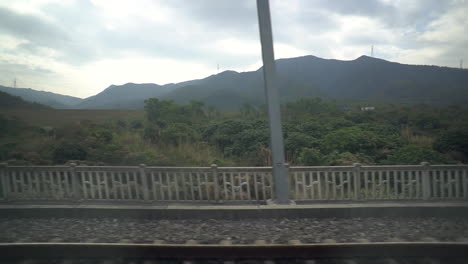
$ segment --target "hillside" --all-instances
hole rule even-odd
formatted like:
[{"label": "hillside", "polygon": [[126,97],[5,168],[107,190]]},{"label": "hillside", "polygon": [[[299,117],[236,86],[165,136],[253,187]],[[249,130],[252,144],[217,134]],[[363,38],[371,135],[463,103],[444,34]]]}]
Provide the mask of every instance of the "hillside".
[{"label": "hillside", "polygon": [[21,97],[24,100],[31,102],[35,102],[55,108],[60,109],[67,109],[80,102],[82,99],[80,98],[64,95],[48,92],[43,91],[39,91],[27,88],[15,88],[0,86],[0,91],[13,95]]},{"label": "hillside", "polygon": [[102,92],[94,96],[88,97],[78,104],[74,106],[74,108],[81,109],[142,109],[146,98],[158,97],[172,90],[171,86],[162,86],[155,84],[140,84],[128,83],[120,86],[115,85],[111,85]]},{"label": "hillside", "polygon": [[[320,97],[330,99],[374,100],[385,101],[396,101],[404,103],[421,103],[441,105],[459,104],[463,105],[468,102],[468,70],[463,70],[445,67],[400,64],[366,56],[362,56],[354,60],[346,61],[319,58],[314,56],[301,57],[277,60],[277,68],[281,102],[288,102],[307,97]],[[112,90],[107,89],[103,92],[95,96],[98,104],[113,108],[124,108],[138,97],[140,103],[137,108],[142,108],[145,96],[150,96],[173,100],[178,103],[186,103],[191,100],[200,100],[207,104],[229,109],[237,108],[247,102],[255,104],[264,104],[263,76],[261,68],[256,71],[239,73],[232,71],[227,71],[198,80],[194,80],[181,83],[153,87],[160,93],[132,93],[127,96],[119,96]],[[131,104],[130,110],[135,108],[136,104]]]},{"label": "hillside", "polygon": [[[282,81],[293,80],[298,83],[306,84],[311,87],[318,88],[325,96],[336,99],[365,99],[395,101],[410,103],[449,104],[466,104],[468,100],[468,70],[462,70],[453,68],[433,66],[409,65],[391,62],[366,56],[362,56],[351,61],[327,60],[311,56],[292,59],[282,59],[277,61],[278,73]],[[289,85],[282,85],[282,90],[287,89]]]},{"label": "hillside", "polygon": [[0,91],[0,110],[18,109],[39,110],[50,109],[50,108],[44,105],[38,103],[28,102],[24,100],[20,97],[11,95],[7,93],[3,92]]},{"label": "hillside", "polygon": [[[320,97],[325,99],[378,101],[408,103],[413,104],[454,105],[466,105],[468,101],[468,70],[435,66],[411,65],[402,64],[366,56],[362,56],[354,60],[346,61],[331,59],[323,59],[312,55],[294,58],[276,60],[281,102],[290,102],[301,98]],[[259,105],[264,103],[263,73],[261,68],[255,71],[245,72],[226,71],[201,79],[163,85],[128,83],[124,85],[112,85],[100,93],[84,99],[27,89],[16,89],[0,86],[0,90],[20,96],[26,100],[39,102],[55,108],[88,109],[143,109],[145,99],[155,97],[167,100],[173,100],[177,103],[184,104],[192,100],[198,100],[219,108],[232,110],[246,103]]]}]

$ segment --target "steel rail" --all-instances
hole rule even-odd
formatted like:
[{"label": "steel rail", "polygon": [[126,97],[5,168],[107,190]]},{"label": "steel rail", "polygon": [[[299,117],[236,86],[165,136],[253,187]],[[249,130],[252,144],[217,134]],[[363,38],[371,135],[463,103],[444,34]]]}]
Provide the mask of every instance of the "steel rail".
[{"label": "steel rail", "polygon": [[0,260],[5,259],[62,259],[85,258],[126,258],[149,259],[223,259],[227,260],[250,259],[298,259],[375,257],[379,258],[386,257],[392,258],[413,257],[445,258],[447,257],[468,258],[468,243],[454,242],[384,242],[380,243],[344,243],[322,244],[297,244],[293,245],[285,244],[247,245],[233,245],[205,244],[200,245],[180,244],[134,244],[112,243],[0,243]]}]

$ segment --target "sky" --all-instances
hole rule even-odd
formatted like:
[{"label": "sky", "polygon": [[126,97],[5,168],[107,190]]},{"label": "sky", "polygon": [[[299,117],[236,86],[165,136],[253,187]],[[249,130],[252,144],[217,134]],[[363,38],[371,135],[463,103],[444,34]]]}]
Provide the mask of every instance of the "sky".
[{"label": "sky", "polygon": [[[30,88],[84,98],[98,93],[113,84],[120,85],[128,82],[165,84],[203,78],[223,70],[248,71],[257,70],[262,64],[255,0],[0,0],[0,85],[11,86],[16,78],[17,87]],[[362,55],[369,55],[374,44],[374,57],[401,63],[459,67],[461,58],[468,64],[468,0],[270,0],[275,53],[276,59],[312,55],[328,59],[352,60]]]}]

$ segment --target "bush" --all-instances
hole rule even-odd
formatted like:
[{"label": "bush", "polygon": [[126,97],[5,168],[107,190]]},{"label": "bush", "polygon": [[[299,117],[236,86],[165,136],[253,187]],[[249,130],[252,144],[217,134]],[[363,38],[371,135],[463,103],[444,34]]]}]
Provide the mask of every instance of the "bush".
[{"label": "bush", "polygon": [[113,138],[113,136],[112,132],[106,129],[99,129],[95,131],[94,131],[92,135],[97,139],[99,143],[103,143],[107,144],[111,142]]},{"label": "bush", "polygon": [[324,161],[324,158],[320,150],[312,148],[303,148],[300,154],[299,160],[302,165],[315,166],[319,165],[323,165]]},{"label": "bush", "polygon": [[132,120],[130,123],[130,128],[135,129],[139,129],[143,128],[143,122],[140,120]]},{"label": "bush", "polygon": [[465,128],[461,127],[455,129],[451,129],[440,134],[433,143],[434,149],[443,152],[453,151],[457,151],[468,155],[468,127]]},{"label": "bush", "polygon": [[161,133],[161,132],[160,128],[156,125],[150,123],[146,125],[143,134],[143,138],[146,140],[150,141],[151,143],[155,143],[159,140]]},{"label": "bush", "polygon": [[450,162],[445,156],[440,153],[433,150],[427,147],[419,145],[406,145],[388,156],[387,160],[386,160],[381,163],[388,164],[401,164],[416,165],[422,162],[428,162],[434,164],[442,164]]},{"label": "bush", "polygon": [[82,147],[83,146],[79,143],[63,141],[53,150],[53,155],[52,155],[54,163],[58,164],[62,164],[68,161],[69,160],[85,160],[87,156],[87,151]]},{"label": "bush", "polygon": [[326,164],[329,165],[335,166],[348,165],[352,165],[355,163],[368,164],[372,164],[373,162],[372,158],[363,154],[359,153],[355,153],[345,152],[343,153],[333,152],[326,156]]},{"label": "bush", "polygon": [[186,124],[182,123],[174,123],[170,124],[165,128],[161,131],[161,141],[168,143],[177,145],[186,142],[194,141],[200,137],[196,131],[190,126]]},{"label": "bush", "polygon": [[323,140],[323,146],[328,152],[335,151],[342,153],[346,152],[355,153],[363,153],[370,154],[374,153],[381,144],[379,137],[376,133],[364,130],[358,127],[347,127],[332,132],[325,136]]}]

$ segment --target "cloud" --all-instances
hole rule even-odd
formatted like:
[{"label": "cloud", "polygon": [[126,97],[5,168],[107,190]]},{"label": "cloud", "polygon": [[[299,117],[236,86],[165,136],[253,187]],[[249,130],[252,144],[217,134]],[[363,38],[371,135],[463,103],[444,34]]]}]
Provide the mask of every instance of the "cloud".
[{"label": "cloud", "polygon": [[[198,78],[215,73],[218,63],[221,68],[240,71],[255,70],[262,65],[255,0],[199,0],[195,1],[177,0],[140,0],[136,3],[128,0],[16,0],[0,3],[0,62],[2,75],[0,83],[8,85],[16,76],[30,87],[81,96],[88,96],[96,93],[110,85],[129,82],[151,82],[160,84]],[[340,59],[353,59],[361,55],[370,53],[370,46],[374,45],[375,54],[380,58],[414,64],[432,64],[456,66],[459,59],[468,57],[466,49],[468,42],[466,13],[468,6],[467,0],[347,0],[339,1],[317,0],[271,0],[271,8],[276,58],[283,58],[306,55]]]},{"label": "cloud", "polygon": [[66,41],[68,38],[67,33],[58,26],[43,20],[36,16],[16,13],[5,8],[0,8],[0,33],[8,34],[17,38],[27,40],[40,46],[55,47],[60,43]]}]

